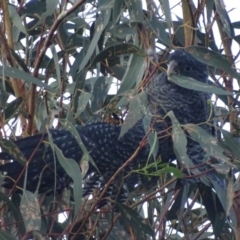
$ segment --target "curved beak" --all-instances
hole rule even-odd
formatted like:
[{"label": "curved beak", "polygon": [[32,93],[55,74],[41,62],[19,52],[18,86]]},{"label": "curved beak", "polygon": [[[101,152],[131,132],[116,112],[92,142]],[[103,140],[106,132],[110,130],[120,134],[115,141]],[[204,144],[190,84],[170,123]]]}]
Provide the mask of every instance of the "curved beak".
[{"label": "curved beak", "polygon": [[167,69],[167,73],[168,79],[171,75],[176,74],[178,73],[177,69],[177,65],[178,65],[176,61],[175,60],[171,60],[173,61],[170,61]]}]

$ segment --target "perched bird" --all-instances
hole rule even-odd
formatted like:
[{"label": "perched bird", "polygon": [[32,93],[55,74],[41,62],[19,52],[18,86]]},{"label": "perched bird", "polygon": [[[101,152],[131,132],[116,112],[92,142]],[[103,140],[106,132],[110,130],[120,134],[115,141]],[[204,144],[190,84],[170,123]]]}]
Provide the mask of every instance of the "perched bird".
[{"label": "perched bird", "polygon": [[[152,116],[152,126],[158,134],[159,138],[159,145],[157,157],[161,157],[161,160],[166,162],[177,157],[175,157],[171,135],[165,136],[166,129],[171,129],[171,121],[169,117],[165,117],[169,111],[173,111],[175,116],[181,124],[191,123],[198,124],[207,121],[210,114],[209,95],[202,92],[186,89],[175,84],[167,78],[172,74],[178,74],[193,78],[196,80],[207,83],[208,73],[206,65],[198,61],[188,53],[182,50],[176,50],[170,57],[167,73],[162,73],[153,77],[145,89],[148,99],[147,111]],[[119,138],[121,126],[100,122],[88,124],[76,128],[85,146],[99,170],[99,173],[90,162],[88,171],[85,177],[84,195],[90,194],[94,188],[102,189],[111,177],[133,154],[136,150],[146,134],[143,124],[143,120],[141,118],[129,131]],[[63,189],[69,182],[69,178],[64,170],[58,162],[54,162],[54,154],[48,143],[48,136],[45,132],[44,136],[41,134],[19,140],[15,143],[27,159],[34,153],[28,167],[26,189],[34,192],[40,180],[39,192],[45,192],[52,191],[55,185],[57,191]],[[54,142],[66,158],[71,158],[78,162],[82,159],[83,153],[75,137],[68,130],[51,129],[50,132]],[[129,191],[133,190],[140,180],[148,182],[144,177],[133,171],[145,166],[147,161],[150,150],[150,146],[146,144],[140,150],[137,155],[130,164],[123,169],[124,182]],[[24,168],[5,151],[0,154],[0,159],[13,161],[0,166],[0,171],[4,172],[6,176],[2,185],[6,188],[11,188],[23,169]],[[204,163],[208,157],[199,144],[190,138],[187,138],[187,153],[194,166]],[[214,171],[203,177],[218,181]],[[18,181],[17,185],[22,187],[24,182],[24,175]],[[208,170],[209,166],[202,166],[199,171],[203,172]],[[120,195],[125,191],[120,187]],[[55,165],[56,163],[56,176],[54,173]],[[150,158],[150,162],[155,161]],[[202,127],[207,129],[206,125]]]}]

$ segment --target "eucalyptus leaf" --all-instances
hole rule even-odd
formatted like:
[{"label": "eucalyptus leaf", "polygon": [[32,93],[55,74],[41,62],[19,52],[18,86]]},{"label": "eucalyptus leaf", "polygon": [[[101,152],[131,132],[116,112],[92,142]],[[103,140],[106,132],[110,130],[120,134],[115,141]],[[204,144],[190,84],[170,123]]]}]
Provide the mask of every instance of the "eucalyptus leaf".
[{"label": "eucalyptus leaf", "polygon": [[70,176],[73,181],[73,192],[75,204],[75,208],[74,213],[75,211],[75,216],[77,216],[79,212],[81,204],[82,192],[82,177],[81,173],[80,168],[76,161],[72,159],[69,159],[65,158],[61,150],[55,145],[54,148],[55,151],[59,162],[69,176]]},{"label": "eucalyptus leaf", "polygon": [[54,92],[52,88],[45,83],[44,83],[40,80],[36,78],[25,72],[18,69],[4,66],[0,66],[0,76],[5,76],[18,79],[21,79],[31,84],[36,84],[37,86],[45,88],[48,91],[52,93]]},{"label": "eucalyptus leaf", "polygon": [[231,75],[235,78],[239,80],[240,80],[240,74],[235,71],[232,67],[232,65],[229,60],[225,58],[221,55],[220,54],[203,47],[196,46],[192,46],[185,49],[190,52],[195,58],[204,63],[211,66],[222,70]]},{"label": "eucalyptus leaf", "polygon": [[139,214],[132,209],[128,207],[121,204],[117,204],[118,208],[118,209],[122,215],[121,215],[123,219],[135,229],[137,230],[138,234],[138,239],[146,239],[146,235],[148,235],[152,237],[154,237],[154,233],[150,226],[144,223],[143,219],[139,216]]},{"label": "eucalyptus leaf", "polygon": [[109,21],[111,12],[110,9],[107,9],[99,16],[96,22],[95,30],[96,28],[96,30],[93,38],[90,44],[86,54],[81,63],[79,67],[78,73],[79,72],[85,67],[93,53],[102,34],[102,33],[107,25]]},{"label": "eucalyptus leaf", "polygon": [[121,132],[119,138],[123,136],[126,132],[134,126],[137,122],[138,121],[143,118],[145,111],[146,111],[145,108],[147,101],[147,97],[145,92],[140,92],[142,93],[138,94],[131,99],[129,103],[129,111],[125,121],[124,122],[121,128]]},{"label": "eucalyptus leaf", "polygon": [[201,82],[189,77],[178,75],[173,75],[168,78],[169,80],[170,81],[184,88],[190,89],[192,90],[204,92],[208,93],[212,93],[222,95],[233,95],[231,92],[224,90],[218,87]]},{"label": "eucalyptus leaf", "polygon": [[185,134],[182,129],[180,124],[171,110],[168,114],[168,115],[171,119],[172,123],[172,136],[174,151],[176,155],[178,160],[184,165],[186,166],[189,172],[190,172],[190,167],[194,166],[193,165],[192,162],[189,158],[187,154],[187,139]]},{"label": "eucalyptus leaf", "polygon": [[14,25],[22,32],[27,35],[27,32],[25,27],[22,22],[22,20],[16,10],[16,8],[11,5],[8,5],[9,14],[13,24]]},{"label": "eucalyptus leaf", "polygon": [[41,215],[40,208],[38,200],[37,195],[30,192],[26,190],[24,190],[23,193],[21,200],[20,207],[20,209],[25,226],[27,232],[35,231],[39,231],[41,227]]}]

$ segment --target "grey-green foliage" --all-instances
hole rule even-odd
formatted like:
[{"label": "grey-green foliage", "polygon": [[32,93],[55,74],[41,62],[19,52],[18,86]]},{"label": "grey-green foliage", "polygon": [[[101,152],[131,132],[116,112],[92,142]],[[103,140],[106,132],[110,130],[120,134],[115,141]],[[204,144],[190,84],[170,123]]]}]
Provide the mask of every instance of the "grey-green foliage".
[{"label": "grey-green foliage", "polygon": [[[185,23],[180,12],[176,14],[175,7],[181,9],[181,5],[172,6],[170,1],[148,1],[147,10],[142,11],[142,1],[125,0],[71,1],[65,6],[65,1],[33,0],[20,5],[9,5],[10,25],[14,37],[13,48],[5,49],[4,41],[0,41],[1,51],[0,75],[2,80],[0,89],[1,101],[1,127],[11,127],[11,138],[20,132],[16,124],[22,118],[29,120],[28,111],[31,86],[36,85],[36,94],[34,99],[36,110],[40,109],[43,114],[37,112],[34,117],[39,131],[45,131],[59,117],[67,122],[74,134],[74,124],[80,125],[96,120],[113,121],[112,112],[125,120],[125,113],[129,112],[128,118],[132,118],[128,125],[122,128],[122,135],[145,113],[138,110],[147,104],[144,94],[140,93],[146,82],[154,71],[163,71],[166,67],[167,51],[160,54],[160,65],[147,55],[149,48],[168,50],[177,47],[184,47],[185,41],[184,29]],[[172,166],[164,166],[159,179],[159,192],[151,188],[143,190],[133,198],[127,207],[119,205],[120,216],[110,208],[111,214],[101,214],[91,208],[92,200],[81,199],[81,174],[71,162],[67,165],[59,150],[52,146],[68,175],[73,179],[73,191],[69,196],[64,192],[62,198],[55,196],[46,196],[39,201],[41,211],[36,207],[37,225],[29,227],[32,222],[26,224],[27,208],[21,213],[19,209],[24,199],[25,204],[36,206],[36,197],[25,192],[21,199],[14,195],[9,200],[7,195],[1,195],[1,199],[7,208],[1,208],[5,217],[3,227],[0,233],[3,239],[22,239],[26,229],[39,230],[38,234],[34,231],[28,234],[39,238],[45,236],[62,238],[66,235],[74,235],[76,231],[79,239],[124,239],[128,238],[147,239],[161,238],[170,239],[207,239],[211,236],[219,237],[224,236],[230,239],[234,239],[234,212],[230,208],[229,213],[232,220],[232,226],[225,222],[225,215],[214,193],[201,186],[194,185],[174,191],[175,181],[164,190],[164,186],[176,176],[180,176]],[[173,82],[187,88],[213,93],[226,104],[231,100],[234,104],[225,111],[234,115],[237,119],[233,126],[234,136],[224,129],[222,141],[216,141],[214,148],[209,143],[206,149],[211,153],[225,149],[233,154],[233,167],[239,164],[239,121],[237,116],[239,87],[238,82],[240,78],[234,64],[238,62],[238,50],[232,48],[233,42],[240,43],[240,35],[235,35],[234,30],[239,28],[240,19],[233,23],[221,1],[211,0],[202,5],[191,6],[192,15],[197,21],[194,28],[198,46],[193,46],[186,48],[195,58],[209,65],[209,73],[212,78],[211,87],[194,83],[188,84],[179,77],[172,78]],[[26,161],[13,144],[5,140],[0,140],[1,147],[14,154],[17,160],[23,165]],[[176,151],[180,157],[186,154],[185,137],[174,142]],[[157,133],[153,132],[151,136],[151,154],[156,155]],[[176,121],[172,129],[177,140],[184,132]],[[212,28],[214,21],[218,22],[218,27],[224,39],[217,39]],[[12,82],[18,80],[21,84],[20,98],[16,93]],[[196,129],[198,136],[196,140],[203,144],[205,138],[212,139]],[[210,219],[213,228],[207,228],[203,233],[199,232],[199,228],[208,224]],[[35,65],[42,51],[45,51],[37,70]],[[57,214],[63,212],[65,220],[59,224]],[[237,80],[232,93],[230,86],[231,77]],[[10,29],[2,28],[3,34],[9,39]],[[226,192],[228,198],[233,198],[231,187]],[[7,26],[8,20],[2,16],[3,26]],[[225,116],[222,126],[232,118]],[[67,128],[63,122],[55,124],[59,127]],[[143,203],[148,203],[144,211],[140,211]],[[228,50],[226,55],[218,41]],[[206,9],[206,19],[202,20],[202,14]],[[239,184],[237,179],[234,186],[236,189]],[[18,98],[8,101],[9,96]],[[95,164],[87,157],[89,164]],[[173,34],[169,35],[169,28]],[[173,123],[175,117],[171,116]],[[39,72],[33,76],[33,72]],[[232,176],[228,176],[230,182]]]}]

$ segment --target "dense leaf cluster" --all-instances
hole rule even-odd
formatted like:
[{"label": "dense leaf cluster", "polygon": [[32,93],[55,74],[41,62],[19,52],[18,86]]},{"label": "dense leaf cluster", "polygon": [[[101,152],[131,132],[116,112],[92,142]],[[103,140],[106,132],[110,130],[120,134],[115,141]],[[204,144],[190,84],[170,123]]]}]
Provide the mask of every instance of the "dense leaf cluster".
[{"label": "dense leaf cluster", "polygon": [[[0,4],[0,45],[1,49],[0,76],[1,139],[0,146],[13,155],[24,166],[27,160],[9,140],[44,132],[49,128],[66,128],[74,134],[76,130],[73,126],[98,121],[110,122],[114,124],[122,124],[128,115],[135,122],[140,118],[138,108],[143,109],[147,103],[141,94],[147,83],[155,73],[165,71],[169,52],[177,48],[184,48],[200,61],[208,64],[210,77],[208,86],[193,81],[189,82],[179,77],[173,77],[172,81],[185,88],[197,90],[213,94],[215,115],[214,121],[215,131],[219,133],[217,139],[204,132],[197,126],[184,126],[193,130],[191,136],[198,141],[210,155],[219,157],[234,168],[222,169],[220,165],[218,170],[225,174],[228,182],[227,194],[220,199],[216,195],[221,189],[212,190],[201,184],[187,185],[177,190],[175,180],[183,176],[175,165],[162,164],[162,171],[154,173],[159,177],[159,188],[137,189],[128,205],[117,204],[118,211],[114,211],[110,205],[100,210],[92,208],[97,200],[94,194],[91,199],[82,199],[81,177],[76,168],[76,163],[64,164],[64,157],[56,148],[56,154],[64,166],[68,175],[75,179],[79,178],[78,189],[66,190],[60,195],[37,195],[25,190],[19,195],[14,189],[0,192],[1,210],[0,235],[1,239],[66,239],[208,239],[212,237],[223,239],[237,239],[240,222],[239,217],[239,180],[234,178],[234,173],[238,173],[240,154],[238,137],[240,129],[238,116],[239,102],[238,98],[240,75],[237,70],[239,51],[232,47],[240,43],[240,36],[234,33],[240,26],[240,22],[231,22],[229,15],[220,0],[196,1],[182,1],[170,9],[169,1],[148,1],[147,9],[143,10],[142,1],[127,0],[71,1],[45,0],[13,1],[2,0]],[[173,119],[174,134],[181,140],[175,143],[175,148],[181,151],[182,145],[182,130]],[[148,140],[152,145],[151,154],[154,155],[157,135],[152,134]],[[89,157],[81,160],[82,175],[88,167]],[[138,172],[148,176],[148,168],[153,166],[147,166]],[[128,131],[131,125],[125,124],[121,133]],[[228,153],[228,157],[222,155],[223,147]],[[177,17],[172,13],[179,8],[179,13]],[[220,39],[215,36],[216,28],[220,35]],[[230,126],[230,131],[222,130],[226,126]],[[27,166],[24,173],[27,181]],[[59,222],[59,214],[64,221]],[[55,147],[50,138],[50,144]]]}]

